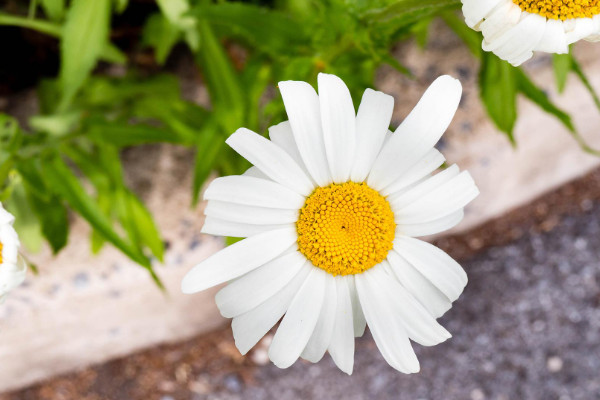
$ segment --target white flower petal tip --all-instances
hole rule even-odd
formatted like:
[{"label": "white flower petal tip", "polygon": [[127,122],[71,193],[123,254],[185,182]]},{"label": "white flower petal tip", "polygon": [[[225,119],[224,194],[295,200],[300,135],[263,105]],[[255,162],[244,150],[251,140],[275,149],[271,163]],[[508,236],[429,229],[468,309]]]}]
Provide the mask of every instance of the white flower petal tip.
[{"label": "white flower petal tip", "polygon": [[[419,373],[420,365],[410,341],[432,347],[452,337],[437,321],[460,295],[467,283],[466,272],[442,250],[414,238],[448,230],[464,218],[464,208],[479,192],[471,176],[454,165],[435,173],[446,159],[434,146],[448,127],[459,105],[462,89],[460,81],[444,75],[432,83],[413,110],[393,134],[389,129],[394,103],[391,96],[367,88],[356,114],[348,89],[342,80],[333,75],[319,74],[317,91],[307,83],[288,81],[279,85],[289,120],[269,128],[269,139],[241,127],[226,141],[230,146],[253,164],[243,175],[216,178],[204,192],[206,217],[202,233],[246,238],[209,257],[191,270],[182,280],[182,291],[192,293],[225,283],[214,299],[222,315],[231,319],[235,345],[244,355],[281,320],[268,351],[269,358],[279,368],[288,368],[300,358],[317,363],[328,353],[338,368],[349,376],[354,370],[355,338],[363,335],[368,325],[378,349],[392,367],[403,373]],[[492,0],[476,0],[482,2],[481,14]]]},{"label": "white flower petal tip", "polygon": [[600,37],[600,15],[594,13],[598,12],[594,5],[587,5],[576,2],[569,2],[545,0],[537,3],[533,8],[528,4],[533,2],[522,1],[520,6],[514,0],[462,0],[462,8],[466,24],[473,29],[482,32],[484,39],[481,47],[486,51],[491,51],[500,58],[507,61],[514,66],[518,66],[532,57],[535,51],[560,54],[568,53],[568,45],[583,39],[588,40],[594,40]]},{"label": "white flower petal tip", "polygon": [[18,236],[12,225],[14,221],[14,216],[4,209],[0,202],[0,303],[4,302],[9,292],[13,290],[23,283],[25,279],[27,270],[27,264],[24,259],[19,253],[19,247],[20,245]]}]

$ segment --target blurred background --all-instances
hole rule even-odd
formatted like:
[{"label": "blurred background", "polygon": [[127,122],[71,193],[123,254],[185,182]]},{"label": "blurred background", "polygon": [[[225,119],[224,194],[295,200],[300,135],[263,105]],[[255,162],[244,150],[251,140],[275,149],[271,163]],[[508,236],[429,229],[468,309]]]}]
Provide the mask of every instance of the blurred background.
[{"label": "blurred background", "polygon": [[[566,56],[539,55],[518,69],[481,50],[481,37],[463,23],[459,0],[338,0],[240,1],[168,0],[5,0],[0,5],[0,202],[17,217],[15,225],[30,265],[29,278],[0,305],[0,400],[58,400],[309,399],[599,399],[600,391],[600,156],[600,103],[594,89],[600,89],[600,45],[580,43]],[[336,73],[347,83],[357,105],[365,88],[372,87],[395,96],[394,129],[411,110],[427,87],[438,75],[449,74],[461,80],[465,91],[457,114],[438,147],[450,162],[470,171],[482,193],[467,209],[465,219],[454,231],[430,239],[459,261],[469,274],[469,286],[442,321],[454,338],[431,349],[415,345],[423,370],[413,377],[399,374],[384,362],[368,333],[358,340],[354,373],[350,378],[336,369],[328,355],[317,365],[299,361],[288,370],[279,370],[267,360],[268,334],[246,358],[235,349],[228,321],[220,317],[213,301],[215,289],[191,296],[179,294],[180,279],[191,267],[236,238],[218,238],[199,234],[203,222],[201,194],[206,182],[220,174],[241,174],[249,165],[224,144],[224,139],[242,125],[264,134],[267,127],[287,119],[275,83],[290,79],[315,83],[318,72]]]}]

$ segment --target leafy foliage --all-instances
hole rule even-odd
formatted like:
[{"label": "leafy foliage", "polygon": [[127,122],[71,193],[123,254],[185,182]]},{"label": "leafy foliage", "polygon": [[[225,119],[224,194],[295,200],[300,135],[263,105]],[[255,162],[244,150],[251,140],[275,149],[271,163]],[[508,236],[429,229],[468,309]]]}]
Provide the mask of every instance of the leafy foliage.
[{"label": "leafy foliage", "polygon": [[[282,101],[269,95],[272,85],[280,80],[295,79],[315,83],[318,72],[325,71],[341,76],[357,99],[365,88],[372,86],[376,69],[384,63],[409,76],[411,72],[391,55],[391,47],[399,41],[414,38],[421,47],[426,46],[430,21],[440,17],[462,39],[480,64],[479,82],[482,101],[492,121],[514,144],[513,130],[517,117],[517,96],[521,94],[555,117],[590,151],[578,136],[569,115],[559,109],[526,73],[481,50],[481,35],[468,28],[456,11],[460,6],[460,0],[298,0],[266,2],[266,7],[249,2],[196,0],[157,0],[138,37],[138,48],[153,49],[154,74],[135,69],[125,53],[111,42],[114,18],[131,8],[135,0],[32,0],[29,11],[8,14],[0,11],[0,24],[34,30],[59,39],[61,63],[58,77],[38,84],[40,112],[29,119],[27,132],[11,117],[0,114],[0,198],[17,217],[17,228],[28,248],[37,249],[44,237],[56,253],[68,243],[69,211],[79,214],[92,226],[91,246],[97,252],[107,241],[146,269],[159,284],[150,259],[162,260],[165,247],[149,210],[124,181],[119,153],[123,148],[152,143],[170,143],[196,149],[192,195],[196,203],[202,185],[212,171],[234,175],[247,169],[249,164],[224,145],[224,138],[241,125],[262,132],[271,122],[285,119]],[[208,108],[183,100],[177,78],[159,67],[167,64],[173,50],[185,46],[193,56],[211,100]],[[600,109],[600,103],[579,65],[570,54],[554,57],[557,87],[562,92],[571,71],[587,86]],[[128,73],[118,78],[94,72],[99,63],[128,65]]]}]

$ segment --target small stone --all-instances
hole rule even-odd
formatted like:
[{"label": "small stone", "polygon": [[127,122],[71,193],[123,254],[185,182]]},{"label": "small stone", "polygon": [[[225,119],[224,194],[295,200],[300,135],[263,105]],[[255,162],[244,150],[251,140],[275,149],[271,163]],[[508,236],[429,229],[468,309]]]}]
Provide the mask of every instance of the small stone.
[{"label": "small stone", "polygon": [[484,400],[486,397],[484,393],[481,389],[478,388],[471,391],[470,396],[471,400]]},{"label": "small stone", "polygon": [[563,363],[562,359],[556,356],[552,356],[547,359],[547,368],[550,372],[554,373],[558,372],[562,369],[563,365]]},{"label": "small stone", "polygon": [[238,393],[243,389],[243,385],[242,382],[239,377],[235,374],[231,374],[224,377],[224,384],[225,388],[231,392]]}]

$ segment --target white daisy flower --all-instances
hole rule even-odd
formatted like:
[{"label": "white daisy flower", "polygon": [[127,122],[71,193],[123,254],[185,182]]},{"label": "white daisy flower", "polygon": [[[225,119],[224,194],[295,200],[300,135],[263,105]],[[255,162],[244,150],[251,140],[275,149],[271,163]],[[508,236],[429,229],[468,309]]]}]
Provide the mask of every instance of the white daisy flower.
[{"label": "white daisy flower", "polygon": [[567,53],[569,45],[582,39],[593,41],[600,41],[600,0],[462,0],[462,9],[468,26],[483,33],[484,38],[482,46],[485,51],[490,51],[516,67],[532,57],[534,51],[562,54]]},{"label": "white daisy flower", "polygon": [[283,317],[270,346],[269,357],[279,368],[289,367],[300,357],[315,363],[328,351],[339,368],[349,374],[353,371],[354,338],[362,335],[367,323],[380,351],[389,364],[401,372],[414,373],[421,368],[408,339],[426,346],[438,344],[452,336],[435,321],[449,309],[467,284],[467,277],[462,268],[443,251],[414,237],[429,235],[451,228],[462,219],[464,206],[479,193],[469,174],[454,165],[432,176],[445,159],[434,147],[449,124],[459,104],[462,89],[459,81],[447,76],[440,77],[431,85],[415,108],[393,134],[388,130],[393,110],[393,97],[367,88],[356,115],[349,90],[337,76],[320,74],[318,78],[319,94],[306,82],[288,81],[279,83],[289,120],[268,129],[271,141],[242,127],[225,142],[254,165],[244,175],[216,178],[203,194],[208,201],[203,233],[247,238],[216,253],[191,270],[182,281],[182,292],[192,293],[230,281],[215,297],[222,316],[233,318],[232,326],[236,345],[244,355]]},{"label": "white daisy flower", "polygon": [[18,253],[19,241],[17,234],[12,225],[14,221],[13,215],[6,211],[0,202],[0,303],[2,303],[8,292],[18,286],[24,281],[26,272],[26,264],[23,259]]}]

